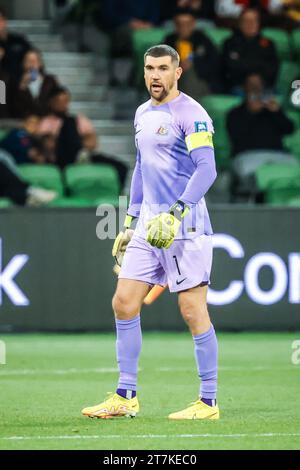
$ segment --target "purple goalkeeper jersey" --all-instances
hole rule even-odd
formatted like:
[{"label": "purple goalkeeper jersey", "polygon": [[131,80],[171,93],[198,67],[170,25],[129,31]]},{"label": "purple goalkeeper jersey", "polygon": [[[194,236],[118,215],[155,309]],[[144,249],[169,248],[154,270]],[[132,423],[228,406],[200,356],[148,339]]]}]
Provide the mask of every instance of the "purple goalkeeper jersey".
[{"label": "purple goalkeeper jersey", "polygon": [[[200,148],[204,150],[208,148],[212,151],[213,145],[212,141],[213,127],[212,120],[202,106],[192,98],[181,92],[176,98],[167,103],[155,106],[149,100],[137,108],[134,122],[135,132],[135,142],[137,149],[137,165],[139,169],[139,176],[135,175],[135,179],[142,178],[137,185],[142,193],[140,210],[135,204],[139,198],[132,194],[128,214],[140,216],[136,229],[136,234],[144,238],[146,237],[147,222],[158,213],[165,212],[180,198],[196,169],[192,156],[192,152]],[[176,239],[193,238],[202,234],[213,234],[204,196],[196,204],[190,204],[190,211],[183,220],[178,233]],[[201,183],[201,172],[199,178],[199,186]],[[214,158],[213,151],[209,158]],[[135,191],[133,186],[131,192]]]}]

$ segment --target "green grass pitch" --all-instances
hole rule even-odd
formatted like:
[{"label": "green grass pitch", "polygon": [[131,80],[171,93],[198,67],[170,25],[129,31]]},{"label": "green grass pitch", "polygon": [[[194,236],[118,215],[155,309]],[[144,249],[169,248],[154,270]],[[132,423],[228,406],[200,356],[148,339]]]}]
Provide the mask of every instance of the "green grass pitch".
[{"label": "green grass pitch", "polygon": [[196,398],[198,389],[198,380],[195,367],[192,342],[188,333],[145,333],[139,375],[139,395],[141,411],[138,417],[106,420],[89,419],[80,416],[80,411],[83,406],[95,404],[104,398],[107,392],[114,391],[117,377],[114,355],[114,336],[110,334],[82,334],[74,335],[56,334],[0,335],[0,339],[6,342],[7,364],[0,367],[0,449],[153,449],[157,450],[214,449],[300,449],[300,365],[292,365],[292,341],[300,339],[300,333],[219,333],[220,366],[218,399],[221,411],[221,421],[203,422],[199,421],[171,422],[167,419],[168,413],[181,409]]}]

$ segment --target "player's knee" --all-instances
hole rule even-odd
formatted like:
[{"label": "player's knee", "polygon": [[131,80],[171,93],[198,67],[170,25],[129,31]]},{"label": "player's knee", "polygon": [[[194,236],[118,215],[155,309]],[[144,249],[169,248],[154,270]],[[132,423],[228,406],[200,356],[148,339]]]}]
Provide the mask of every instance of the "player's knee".
[{"label": "player's knee", "polygon": [[194,322],[198,322],[202,317],[205,318],[208,314],[206,305],[198,305],[200,304],[194,302],[187,298],[182,298],[184,299],[179,299],[179,306],[181,314],[186,323],[189,325],[193,324]]},{"label": "player's knee", "polygon": [[120,293],[117,292],[114,296],[112,302],[112,306],[116,317],[121,320],[125,320],[133,318],[135,316],[139,313],[140,309],[140,305],[139,305],[128,296],[128,295]]}]

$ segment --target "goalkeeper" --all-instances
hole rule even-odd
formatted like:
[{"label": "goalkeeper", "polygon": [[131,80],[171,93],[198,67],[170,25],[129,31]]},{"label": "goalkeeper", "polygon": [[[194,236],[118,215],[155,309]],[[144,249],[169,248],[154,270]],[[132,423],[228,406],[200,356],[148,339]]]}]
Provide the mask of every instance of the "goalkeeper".
[{"label": "goalkeeper", "polygon": [[[168,285],[171,292],[177,292],[180,311],[193,337],[196,361],[200,383],[200,388],[197,400],[186,408],[169,415],[169,419],[219,419],[219,409],[216,402],[217,384],[217,359],[218,351],[216,335],[207,310],[207,293],[212,262],[212,230],[204,196],[216,178],[215,162],[212,136],[213,132],[212,121],[204,109],[195,100],[178,90],[178,81],[182,72],[177,52],[167,44],[151,47],[145,54],[144,63],[145,82],[151,98],[137,109],[134,123],[137,158],[131,185],[130,203],[125,223],[125,232],[118,235],[113,252],[122,263],[117,288],[113,300],[117,333],[116,350],[120,375],[116,393],[98,405],[86,408],[81,412],[86,416],[104,418],[119,416],[135,416],[140,409],[136,394],[137,386],[138,363],[142,342],[140,312],[143,301],[154,284]],[[134,233],[130,229],[133,218],[139,218]]]}]

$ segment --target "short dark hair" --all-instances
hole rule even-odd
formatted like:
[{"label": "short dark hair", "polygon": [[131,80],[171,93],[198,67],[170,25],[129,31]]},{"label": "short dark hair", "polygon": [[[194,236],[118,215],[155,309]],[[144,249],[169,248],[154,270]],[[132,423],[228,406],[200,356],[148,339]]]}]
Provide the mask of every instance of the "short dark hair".
[{"label": "short dark hair", "polygon": [[144,57],[144,64],[147,56],[155,57],[156,58],[160,57],[169,56],[171,57],[172,62],[176,62],[179,65],[180,60],[178,52],[172,47],[168,45],[164,44],[160,44],[160,45],[153,46],[151,47],[145,52]]},{"label": "short dark hair", "polygon": [[70,97],[70,92],[66,87],[57,85],[53,88],[48,95],[47,100],[48,102],[52,99],[61,94],[68,94]]},{"label": "short dark hair", "polygon": [[176,8],[173,14],[173,18],[176,18],[177,16],[184,15],[189,15],[193,17],[195,19],[197,19],[197,15],[195,11],[193,9],[186,7],[181,7],[177,8]]}]

